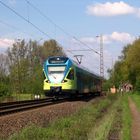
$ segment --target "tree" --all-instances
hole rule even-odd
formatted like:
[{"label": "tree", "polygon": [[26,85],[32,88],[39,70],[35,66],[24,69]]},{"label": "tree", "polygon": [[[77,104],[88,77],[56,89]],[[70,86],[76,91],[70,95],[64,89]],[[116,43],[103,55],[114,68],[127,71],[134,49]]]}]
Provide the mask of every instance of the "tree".
[{"label": "tree", "polygon": [[48,40],[50,41],[45,41],[43,45],[43,46],[40,47],[40,49],[41,57],[43,61],[50,56],[65,56],[65,52],[64,54],[62,47],[54,40]]},{"label": "tree", "polygon": [[61,46],[59,46],[57,42],[54,40],[45,41],[43,44],[44,45],[40,45],[35,41],[30,40],[29,42],[24,42],[26,41],[22,40],[15,43],[14,43],[12,48],[9,48],[7,52],[9,60],[9,75],[12,88],[12,92],[17,93],[30,93],[34,94],[41,93],[42,91],[43,78],[42,71],[43,62],[50,56],[61,55],[65,55],[63,51]]},{"label": "tree", "polygon": [[10,92],[9,79],[8,75],[9,71],[8,70],[8,57],[4,54],[0,54],[0,96],[5,96],[10,94]]},{"label": "tree", "polygon": [[129,82],[137,89],[139,89],[140,77],[139,79],[140,71],[140,59],[139,55],[140,49],[140,39],[135,40],[132,44],[127,44],[129,45],[125,46],[122,52],[122,54],[119,58],[121,59],[115,63],[113,70],[110,70],[110,80],[115,82],[115,85],[119,86],[121,83],[125,82]]},{"label": "tree", "polygon": [[24,91],[25,90],[23,85],[24,85],[25,80],[27,73],[28,66],[27,55],[27,46],[24,40],[20,41],[19,41],[13,44],[13,47],[10,49],[8,49],[9,62],[10,66],[10,77],[12,84],[11,82],[13,89],[13,91],[17,93],[23,93]]}]

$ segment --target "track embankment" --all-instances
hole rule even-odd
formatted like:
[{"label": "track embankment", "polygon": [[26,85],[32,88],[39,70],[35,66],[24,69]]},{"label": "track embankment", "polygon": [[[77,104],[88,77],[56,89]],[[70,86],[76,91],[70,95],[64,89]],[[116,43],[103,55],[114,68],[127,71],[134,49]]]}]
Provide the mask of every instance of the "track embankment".
[{"label": "track embankment", "polygon": [[84,101],[76,101],[74,102],[66,102],[49,106],[43,107],[36,109],[31,110],[23,112],[15,113],[17,114],[12,114],[0,117],[0,138],[1,138],[5,139],[11,135],[16,132],[18,132],[25,127],[32,124],[43,126],[43,125],[47,126],[49,122],[55,120],[64,116],[68,116],[72,114],[73,113],[77,112],[80,108],[86,104],[86,102]]}]

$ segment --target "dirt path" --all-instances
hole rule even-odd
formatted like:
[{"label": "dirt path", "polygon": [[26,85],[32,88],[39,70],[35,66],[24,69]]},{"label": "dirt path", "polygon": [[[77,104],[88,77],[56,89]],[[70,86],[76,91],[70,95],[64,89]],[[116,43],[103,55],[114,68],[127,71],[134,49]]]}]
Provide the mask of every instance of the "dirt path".
[{"label": "dirt path", "polygon": [[137,109],[136,105],[135,104],[132,100],[133,99],[129,98],[129,106],[131,111],[132,119],[131,135],[132,140],[140,140],[140,113]]}]

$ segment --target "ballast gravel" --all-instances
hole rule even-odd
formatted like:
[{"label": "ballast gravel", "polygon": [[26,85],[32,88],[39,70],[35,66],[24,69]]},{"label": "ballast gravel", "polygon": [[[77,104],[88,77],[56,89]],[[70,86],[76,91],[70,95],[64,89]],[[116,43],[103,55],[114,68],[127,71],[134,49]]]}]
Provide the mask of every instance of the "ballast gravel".
[{"label": "ballast gravel", "polygon": [[25,127],[29,125],[34,124],[40,126],[47,126],[47,124],[59,118],[63,117],[68,116],[76,112],[86,104],[87,104],[86,102],[82,101],[77,101],[73,102],[65,102],[49,106],[39,108],[31,110],[25,111],[26,112],[21,112],[9,115],[3,116],[0,117],[0,140],[1,138],[3,139],[7,138],[11,135],[16,132],[18,132]]}]

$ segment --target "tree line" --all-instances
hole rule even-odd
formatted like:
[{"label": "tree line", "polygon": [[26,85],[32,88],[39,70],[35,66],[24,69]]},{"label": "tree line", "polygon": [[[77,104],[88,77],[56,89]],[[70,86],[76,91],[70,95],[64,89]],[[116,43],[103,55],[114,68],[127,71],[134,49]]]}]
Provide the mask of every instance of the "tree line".
[{"label": "tree line", "polygon": [[50,40],[46,41],[41,45],[36,41],[31,40],[27,42],[24,40],[23,40],[15,42],[12,47],[8,48],[6,54],[0,54],[0,96],[5,96],[10,95],[13,93],[21,94],[23,93],[38,94],[42,93],[43,83],[43,72],[42,70],[44,61],[50,56],[63,55],[64,57],[65,53],[63,51],[62,46],[61,46],[54,40]]},{"label": "tree line", "polygon": [[[13,94],[11,93],[16,93],[20,94],[25,93],[35,94],[42,93],[43,82],[43,78],[42,69],[44,61],[50,56],[62,55],[65,56],[65,54],[63,51],[62,46],[61,46],[54,40],[50,40],[46,41],[41,45],[36,41],[31,40],[27,42],[24,40],[23,40],[15,42],[12,47],[8,48],[6,54],[0,54],[0,96],[5,96]],[[109,75],[109,79],[105,81],[104,88],[108,88],[113,86],[114,85],[116,86],[115,87],[119,88],[119,86],[126,82],[128,82],[132,84],[135,90],[140,90],[140,54],[139,56],[140,48],[140,39],[136,39],[132,44],[129,44],[124,47],[118,61],[117,60],[113,68],[108,70]]]},{"label": "tree line", "polygon": [[108,84],[108,86],[112,86],[115,85],[118,89],[119,87],[119,86],[126,82],[131,83],[133,86],[135,90],[140,90],[140,38],[138,39],[137,39],[131,44],[126,45],[122,51],[121,56],[120,54],[119,59],[115,64],[113,68],[113,69],[108,70],[109,76],[110,77],[106,84]]}]

